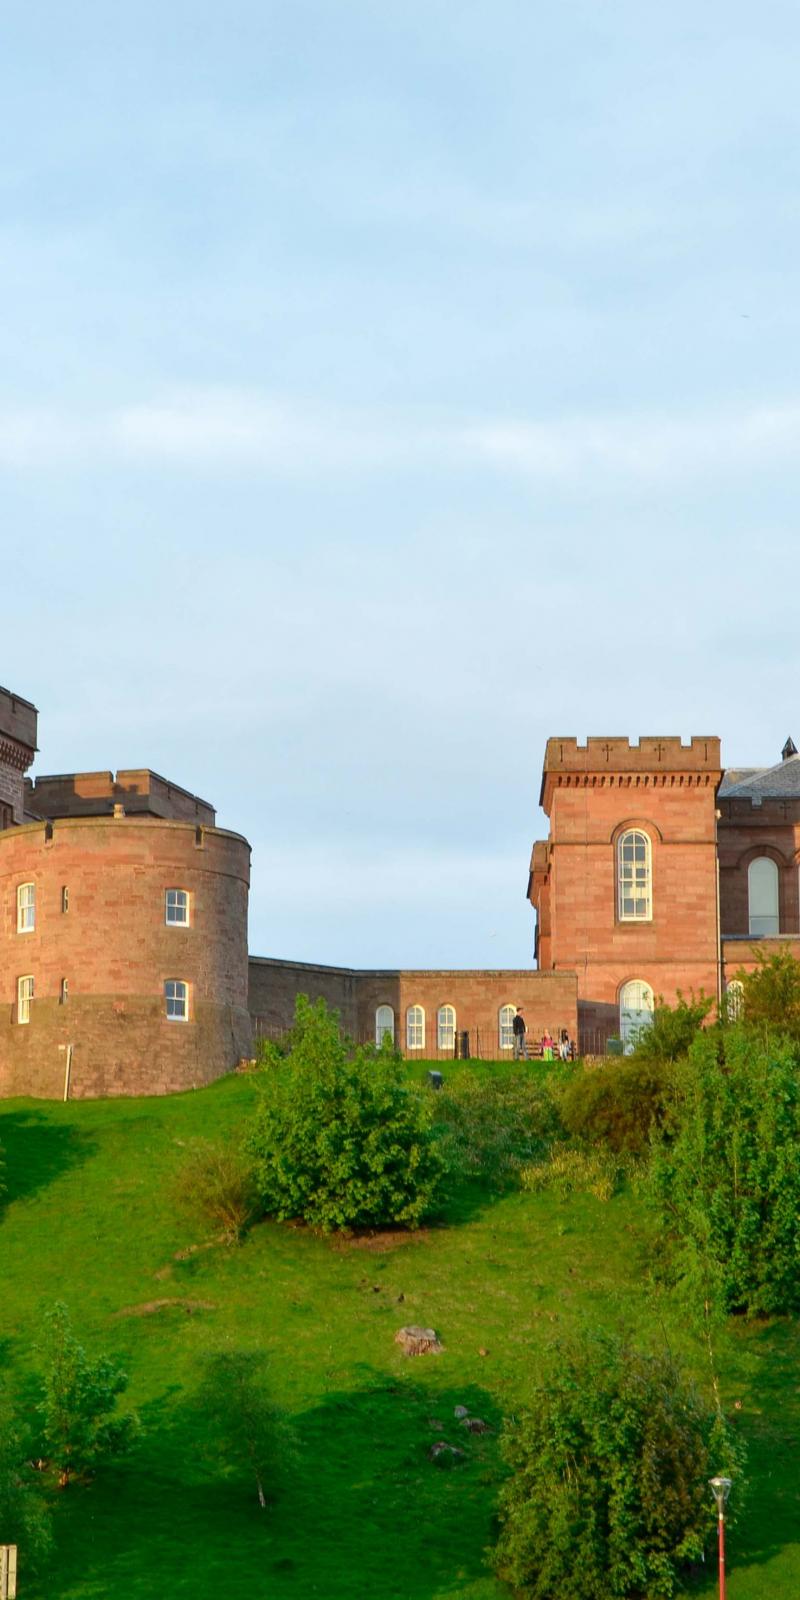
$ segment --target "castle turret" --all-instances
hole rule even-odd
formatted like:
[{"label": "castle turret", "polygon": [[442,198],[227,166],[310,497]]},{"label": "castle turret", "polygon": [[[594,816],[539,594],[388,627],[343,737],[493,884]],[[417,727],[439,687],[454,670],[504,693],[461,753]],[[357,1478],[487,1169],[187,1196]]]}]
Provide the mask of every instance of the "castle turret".
[{"label": "castle turret", "polygon": [[0,831],[24,821],[24,774],[32,763],[36,750],[38,712],[36,706],[0,686]]}]

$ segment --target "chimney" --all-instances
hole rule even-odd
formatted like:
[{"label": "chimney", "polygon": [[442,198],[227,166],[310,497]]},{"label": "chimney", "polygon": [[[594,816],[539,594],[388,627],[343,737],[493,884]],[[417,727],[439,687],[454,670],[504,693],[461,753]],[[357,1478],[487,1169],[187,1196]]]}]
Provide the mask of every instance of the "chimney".
[{"label": "chimney", "polygon": [[783,762],[798,754],[797,748],[794,743],[791,737],[788,737],[781,753]]}]

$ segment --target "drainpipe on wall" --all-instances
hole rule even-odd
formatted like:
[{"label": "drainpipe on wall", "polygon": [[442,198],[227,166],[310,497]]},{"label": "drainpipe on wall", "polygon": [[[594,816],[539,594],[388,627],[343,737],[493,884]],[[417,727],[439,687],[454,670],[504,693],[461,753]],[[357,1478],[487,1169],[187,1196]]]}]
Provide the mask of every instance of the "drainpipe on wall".
[{"label": "drainpipe on wall", "polygon": [[72,1057],[74,1045],[70,1043],[65,1046],[63,1045],[59,1046],[59,1050],[65,1050],[66,1054],[65,1061],[65,1069],[64,1088],[63,1099],[65,1103],[69,1098],[71,1071]]}]

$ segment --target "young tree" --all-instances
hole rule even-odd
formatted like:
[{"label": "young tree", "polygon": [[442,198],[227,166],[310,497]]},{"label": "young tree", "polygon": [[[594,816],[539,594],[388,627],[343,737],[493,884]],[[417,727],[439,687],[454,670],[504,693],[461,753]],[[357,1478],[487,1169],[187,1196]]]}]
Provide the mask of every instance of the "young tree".
[{"label": "young tree", "polygon": [[694,1038],[702,1027],[712,1008],[713,1001],[701,991],[696,998],[693,992],[689,1000],[678,990],[676,1004],[672,1006],[666,1004],[662,997],[657,997],[651,1025],[640,1030],[635,1044],[635,1055],[641,1060],[655,1061],[667,1063],[674,1062],[686,1055]]},{"label": "young tree", "polygon": [[767,956],[756,949],[757,968],[751,973],[740,972],[737,976],[742,985],[742,1014],[745,1022],[758,1027],[764,1034],[781,1033],[800,1041],[800,964],[787,949]]},{"label": "young tree", "polygon": [[608,1596],[669,1600],[678,1585],[681,1568],[701,1557],[715,1525],[707,1479],[720,1470],[732,1476],[741,1467],[741,1455],[716,1411],[705,1406],[669,1358],[648,1356],[618,1341],[599,1337],[560,1354],[554,1372],[533,1393],[526,1408],[504,1429],[504,1453],[512,1472],[501,1493],[499,1514],[501,1530],[494,1556],[495,1569],[525,1600],[608,1600]]},{"label": "young tree", "polygon": [[261,1353],[231,1350],[215,1353],[207,1358],[205,1374],[198,1396],[200,1406],[211,1427],[218,1452],[230,1468],[243,1470],[252,1476],[260,1506],[264,1510],[282,1456],[287,1447],[288,1431],[284,1417],[269,1397],[265,1376],[265,1359]]},{"label": "young tree", "polygon": [[123,1453],[131,1443],[138,1422],[134,1414],[116,1415],[117,1401],[127,1388],[128,1377],[108,1356],[89,1358],[72,1333],[67,1306],[58,1302],[46,1316],[47,1330],[45,1350],[48,1360],[43,1379],[44,1396],[38,1408],[43,1421],[45,1453],[57,1470],[59,1487],[65,1487],[75,1478],[88,1477],[103,1459]]},{"label": "young tree", "polygon": [[281,1220],[300,1217],[323,1230],[393,1224],[416,1227],[435,1202],[444,1165],[435,1136],[428,1099],[409,1083],[403,1064],[387,1039],[380,1049],[353,1046],[341,1038],[337,1016],[321,1001],[313,1005],[302,995],[297,1000],[294,1046],[285,1061],[266,1070],[259,1109],[248,1141],[264,1212]]}]

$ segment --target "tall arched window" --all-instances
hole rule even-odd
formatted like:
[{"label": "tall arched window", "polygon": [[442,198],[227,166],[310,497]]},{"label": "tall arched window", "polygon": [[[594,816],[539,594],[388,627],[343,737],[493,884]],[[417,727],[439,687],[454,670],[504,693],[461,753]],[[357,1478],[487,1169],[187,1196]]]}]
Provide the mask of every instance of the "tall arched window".
[{"label": "tall arched window", "polygon": [[727,1021],[732,1022],[739,1021],[742,1015],[744,995],[744,988],[741,980],[733,979],[726,984],[725,996]]},{"label": "tall arched window", "polygon": [[748,870],[749,932],[751,936],[769,936],[779,934],[779,890],[777,865],[771,858],[761,857],[751,860]]},{"label": "tall arched window", "polygon": [[445,1004],[439,1008],[437,1016],[437,1043],[439,1051],[452,1054],[455,1048],[456,1014],[453,1005]]},{"label": "tall arched window", "polygon": [[422,1005],[413,1005],[408,1008],[406,1016],[406,1042],[408,1051],[424,1049],[425,1041],[425,1013]]},{"label": "tall arched window", "polygon": [[375,1043],[379,1048],[386,1036],[394,1043],[395,1029],[394,1009],[388,1005],[381,1005],[376,1008],[375,1021]]},{"label": "tall arched window", "polygon": [[644,980],[631,980],[622,987],[619,998],[620,1010],[620,1033],[626,1055],[632,1051],[641,1032],[652,1024],[654,1001],[652,988]]},{"label": "tall arched window", "polygon": [[516,1009],[513,1004],[504,1004],[499,1011],[499,1047],[501,1051],[513,1049],[514,1038],[513,1031],[513,1021]]},{"label": "tall arched window", "polygon": [[651,844],[649,836],[641,829],[630,829],[623,833],[617,842],[618,920],[650,920],[652,916],[652,887]]}]

